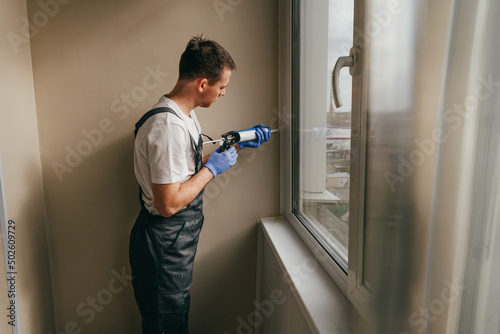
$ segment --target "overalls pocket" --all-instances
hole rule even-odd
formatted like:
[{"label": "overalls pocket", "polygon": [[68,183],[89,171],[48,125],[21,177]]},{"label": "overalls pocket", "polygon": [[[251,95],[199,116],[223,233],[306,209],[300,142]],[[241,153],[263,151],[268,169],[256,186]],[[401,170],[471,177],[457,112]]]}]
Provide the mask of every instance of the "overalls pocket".
[{"label": "overalls pocket", "polygon": [[171,222],[171,221],[164,224],[168,225],[164,227],[162,231],[162,253],[164,257],[172,248],[174,248],[186,225],[186,222]]}]

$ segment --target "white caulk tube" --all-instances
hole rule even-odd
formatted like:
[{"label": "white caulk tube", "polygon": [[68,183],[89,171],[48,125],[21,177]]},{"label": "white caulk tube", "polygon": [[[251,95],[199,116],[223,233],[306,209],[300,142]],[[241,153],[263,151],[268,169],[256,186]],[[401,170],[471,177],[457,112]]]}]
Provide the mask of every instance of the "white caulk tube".
[{"label": "white caulk tube", "polygon": [[[221,146],[220,151],[224,151],[228,149],[234,144],[240,142],[249,141],[257,139],[256,133],[256,129],[247,129],[249,130],[238,131],[240,132],[232,131],[228,132],[222,135],[220,143]],[[262,127],[261,130],[267,132],[271,132],[271,133],[279,131],[278,129],[274,130],[270,130],[270,129],[266,127]]]},{"label": "white caulk tube", "polygon": [[[257,139],[256,132],[255,130],[244,130],[246,131],[242,131],[236,132],[239,136],[235,142],[240,142],[249,141]],[[260,129],[264,132],[266,132],[271,131],[267,128],[262,128]]]},{"label": "white caulk tube", "polygon": [[[248,129],[250,130],[245,130],[237,132],[235,133],[239,134],[239,140],[237,137],[235,142],[240,142],[249,141],[257,139],[256,133],[255,129]],[[267,132],[274,133],[279,131],[279,129],[275,129],[271,130],[267,127],[263,127],[259,129],[263,131],[263,132]]]}]

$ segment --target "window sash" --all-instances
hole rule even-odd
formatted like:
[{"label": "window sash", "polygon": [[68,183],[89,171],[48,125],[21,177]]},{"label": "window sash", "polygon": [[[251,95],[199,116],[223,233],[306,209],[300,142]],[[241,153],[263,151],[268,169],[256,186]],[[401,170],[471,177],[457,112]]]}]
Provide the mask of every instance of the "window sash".
[{"label": "window sash", "polygon": [[[292,110],[300,105],[300,95],[292,83],[300,80],[299,64],[300,46],[300,0],[280,0],[280,20],[282,27],[280,38],[280,53],[279,58],[280,68],[285,69],[280,75],[280,119],[281,125],[280,130],[282,162],[281,167],[283,199],[282,212],[313,253],[339,288],[362,313],[368,312],[368,300],[370,293],[361,280],[362,276],[363,250],[363,232],[364,177],[366,150],[362,144],[366,142],[366,127],[361,125],[366,124],[366,75],[365,67],[361,65],[361,73],[353,78],[353,91],[358,92],[358,98],[352,100],[351,132],[350,207],[348,259],[347,274],[337,262],[331,257],[332,249],[325,248],[303,223],[293,212],[293,192],[299,191],[299,170],[292,168],[292,162],[301,158],[300,152],[292,148],[298,144],[298,138],[291,135],[301,126]],[[355,0],[354,23],[357,31],[364,31],[365,0]],[[362,52],[358,60],[362,65],[366,56]],[[354,43],[363,41],[354,37]]]}]

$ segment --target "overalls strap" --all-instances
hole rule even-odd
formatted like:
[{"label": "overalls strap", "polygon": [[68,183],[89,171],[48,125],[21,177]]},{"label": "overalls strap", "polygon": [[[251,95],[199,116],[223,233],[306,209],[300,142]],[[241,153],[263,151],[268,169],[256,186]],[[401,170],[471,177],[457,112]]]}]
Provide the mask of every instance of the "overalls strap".
[{"label": "overalls strap", "polygon": [[180,118],[180,117],[173,109],[166,107],[161,107],[153,109],[152,109],[142,116],[140,120],[135,124],[135,127],[134,136],[137,136],[137,134],[141,126],[151,117],[159,113],[168,112],[166,113],[171,113],[175,115]]}]

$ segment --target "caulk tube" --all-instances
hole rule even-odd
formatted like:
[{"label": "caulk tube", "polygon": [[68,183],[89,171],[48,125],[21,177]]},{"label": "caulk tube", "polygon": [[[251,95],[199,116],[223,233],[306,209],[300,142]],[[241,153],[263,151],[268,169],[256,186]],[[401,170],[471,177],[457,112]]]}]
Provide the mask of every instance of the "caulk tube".
[{"label": "caulk tube", "polygon": [[[237,131],[237,135],[238,133],[240,137],[238,141],[239,142],[249,141],[257,139],[256,133],[255,129],[249,129],[247,130]],[[260,127],[261,131],[265,132],[269,132],[271,130],[267,127]]]},{"label": "caulk tube", "polygon": [[239,142],[248,141],[257,139],[257,137],[255,131],[256,130],[244,130],[236,133],[239,135],[239,139],[236,141]]},{"label": "caulk tube", "polygon": [[259,147],[262,143],[267,141],[270,137],[271,133],[270,129],[261,125],[258,125],[250,129],[239,131],[237,136],[241,138],[235,138],[239,144],[240,148],[248,147],[252,147],[254,148]]}]

